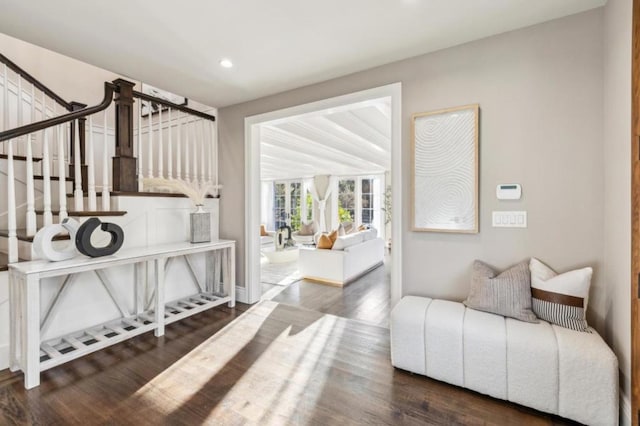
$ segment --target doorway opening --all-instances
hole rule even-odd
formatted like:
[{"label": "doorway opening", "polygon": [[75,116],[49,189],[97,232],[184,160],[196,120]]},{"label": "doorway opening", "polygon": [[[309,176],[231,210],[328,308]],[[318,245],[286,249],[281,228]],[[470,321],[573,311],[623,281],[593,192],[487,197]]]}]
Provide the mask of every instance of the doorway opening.
[{"label": "doorway opening", "polygon": [[[314,239],[302,234],[319,234],[352,226],[355,231],[369,229],[387,247],[392,235],[393,247],[387,257],[390,268],[390,306],[401,297],[401,231],[402,227],[401,178],[401,83],[389,85],[250,117],[245,118],[246,200],[246,287],[238,294],[250,304],[259,301],[263,293],[262,278],[265,264],[287,263],[294,269],[299,256],[292,253],[296,249],[313,249]],[[356,272],[368,273],[367,265],[361,265],[362,271],[341,272],[350,280]],[[289,253],[279,245],[292,233]],[[387,159],[383,159],[385,133],[387,140]],[[337,269],[328,264],[323,270],[338,273]],[[386,115],[388,122],[375,119]],[[331,284],[333,277],[329,272],[327,282]],[[314,232],[301,228],[314,226]],[[279,249],[263,247],[277,244]],[[342,136],[342,149],[337,145]]]}]

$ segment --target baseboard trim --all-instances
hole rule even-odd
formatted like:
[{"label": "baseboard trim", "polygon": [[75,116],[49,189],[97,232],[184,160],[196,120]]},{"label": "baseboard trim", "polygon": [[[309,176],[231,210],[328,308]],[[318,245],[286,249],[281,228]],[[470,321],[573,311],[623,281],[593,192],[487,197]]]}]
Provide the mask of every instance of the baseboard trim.
[{"label": "baseboard trim", "polygon": [[9,368],[9,345],[0,345],[0,370],[3,370]]},{"label": "baseboard trim", "polygon": [[238,302],[247,304],[248,302],[248,298],[247,291],[246,287],[241,287],[236,285],[236,301]]},{"label": "baseboard trim", "polygon": [[619,422],[620,426],[632,426],[631,415],[631,405],[629,397],[625,395],[622,389],[620,389],[620,417]]}]

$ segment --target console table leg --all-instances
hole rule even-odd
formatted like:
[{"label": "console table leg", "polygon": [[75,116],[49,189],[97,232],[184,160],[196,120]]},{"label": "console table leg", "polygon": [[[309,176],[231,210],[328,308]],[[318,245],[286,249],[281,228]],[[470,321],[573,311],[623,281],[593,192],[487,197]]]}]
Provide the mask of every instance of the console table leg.
[{"label": "console table leg", "polygon": [[155,266],[156,292],[155,320],[157,325],[154,335],[159,337],[164,335],[165,321],[165,302],[164,298],[165,294],[164,288],[165,284],[165,269],[164,267],[165,259],[156,259],[154,262]]},{"label": "console table leg", "polygon": [[19,295],[20,287],[17,276],[12,272],[10,272],[9,279],[9,301],[10,323],[10,354],[9,367],[12,372],[19,370],[19,354],[20,348],[18,335],[21,333],[19,317],[19,313],[18,311],[22,309],[19,305],[20,301]]},{"label": "console table leg", "polygon": [[28,389],[34,388],[40,384],[40,304],[40,281],[38,275],[29,275],[26,279],[26,291],[24,304],[26,308],[24,317],[25,325],[24,329],[27,336],[23,336],[24,342],[24,350],[22,358],[23,365],[23,369],[25,376],[25,387]]},{"label": "console table leg", "polygon": [[230,301],[228,304],[229,307],[235,307],[235,298],[236,300],[235,293],[236,289],[235,256],[235,245],[226,249],[229,253],[228,274],[229,291]]}]

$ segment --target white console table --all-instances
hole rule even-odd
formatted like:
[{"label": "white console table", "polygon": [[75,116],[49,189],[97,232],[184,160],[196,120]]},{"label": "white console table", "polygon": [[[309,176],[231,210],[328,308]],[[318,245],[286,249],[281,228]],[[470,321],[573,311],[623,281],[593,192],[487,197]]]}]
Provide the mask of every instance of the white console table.
[{"label": "white console table", "polygon": [[[71,260],[59,262],[35,261],[18,263],[9,265],[10,283],[10,367],[12,371],[23,370],[25,377],[25,387],[29,389],[40,385],[40,372],[154,329],[156,336],[162,336],[167,324],[225,303],[231,307],[235,306],[235,241],[220,240],[200,244],[181,243],[152,247],[123,250],[111,256],[90,258],[81,255]],[[47,341],[41,341],[42,330],[48,326],[57,303],[65,288],[76,274],[94,271],[109,295],[120,311],[121,318]],[[199,293],[165,304],[165,270],[176,257],[184,257],[192,276],[199,288]],[[134,294],[133,313],[114,290],[104,270],[121,265],[134,265],[132,284]],[[42,314],[40,291],[42,278],[66,277],[52,301]],[[200,253],[208,253],[205,280],[197,276],[189,256]],[[153,267],[152,282],[145,282],[145,268]]]}]

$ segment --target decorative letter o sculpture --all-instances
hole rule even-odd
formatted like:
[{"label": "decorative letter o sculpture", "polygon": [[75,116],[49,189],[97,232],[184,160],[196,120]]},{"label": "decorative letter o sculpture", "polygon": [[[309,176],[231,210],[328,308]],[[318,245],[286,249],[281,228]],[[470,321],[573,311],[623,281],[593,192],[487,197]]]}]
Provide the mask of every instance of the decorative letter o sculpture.
[{"label": "decorative letter o sculpture", "polygon": [[[75,235],[76,248],[83,254],[92,257],[99,257],[113,254],[120,249],[124,241],[124,234],[121,227],[113,223],[102,223],[97,217],[92,217],[82,224]],[[111,240],[109,244],[103,247],[94,247],[91,242],[91,234],[100,226],[101,230],[111,234]]]},{"label": "decorative letter o sculpture", "polygon": [[[76,232],[80,224],[75,219],[65,218],[61,224],[54,224],[43,227],[38,231],[34,237],[33,244],[33,248],[36,254],[39,258],[51,261],[61,261],[73,258],[76,254],[76,248],[74,242]],[[65,230],[69,232],[72,243],[60,250],[53,247],[53,238]]]}]

